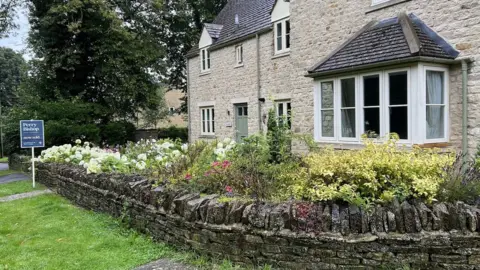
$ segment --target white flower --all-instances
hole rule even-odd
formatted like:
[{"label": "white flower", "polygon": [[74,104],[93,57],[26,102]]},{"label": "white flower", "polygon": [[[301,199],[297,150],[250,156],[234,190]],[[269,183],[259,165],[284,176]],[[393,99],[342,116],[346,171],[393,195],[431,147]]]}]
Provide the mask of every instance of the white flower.
[{"label": "white flower", "polygon": [[156,156],[155,159],[155,160],[159,162],[163,161],[164,157],[159,155],[160,156]]},{"label": "white flower", "polygon": [[121,159],[123,162],[127,162],[128,161],[128,157],[124,155],[121,157]]},{"label": "white flower", "polygon": [[78,139],[74,142],[78,145],[80,145],[81,144],[81,140],[79,139]]},{"label": "white flower", "polygon": [[147,155],[145,154],[140,154],[136,157],[140,160],[146,161],[147,159]]},{"label": "white flower", "polygon": [[75,155],[75,158],[79,160],[82,160],[83,159],[83,155],[79,152],[78,151]]},{"label": "white flower", "polygon": [[67,158],[66,157],[65,162],[69,163],[71,161],[70,158]]},{"label": "white flower", "polygon": [[224,144],[223,146],[223,143],[220,142],[217,144],[217,148],[223,148]]},{"label": "white flower", "polygon": [[182,151],[185,152],[188,150],[188,144],[183,144],[181,147]]},{"label": "white flower", "polygon": [[82,166],[85,164],[85,161],[81,160],[83,161],[80,161],[79,165]]},{"label": "white flower", "polygon": [[142,162],[138,162],[136,165],[136,168],[140,170],[144,170],[146,166],[146,163],[144,161],[140,161]]},{"label": "white flower", "polygon": [[175,157],[177,157],[181,155],[181,152],[177,150],[173,150],[175,151],[172,151],[172,155]]},{"label": "white flower", "polygon": [[169,162],[167,162],[165,165],[166,168],[169,168],[173,165]]},{"label": "white flower", "polygon": [[156,140],[154,139],[151,140],[152,143],[156,143]]}]

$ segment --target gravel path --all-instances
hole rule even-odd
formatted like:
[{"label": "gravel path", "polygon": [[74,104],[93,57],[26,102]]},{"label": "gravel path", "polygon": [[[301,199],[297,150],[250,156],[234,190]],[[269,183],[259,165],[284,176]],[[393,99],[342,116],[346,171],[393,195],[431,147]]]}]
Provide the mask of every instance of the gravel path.
[{"label": "gravel path", "polygon": [[2,176],[0,178],[0,184],[8,183],[18,181],[25,180],[29,180],[31,179],[29,175],[21,173],[15,173],[10,175]]},{"label": "gravel path", "polygon": [[191,266],[187,266],[180,263],[173,262],[167,259],[162,259],[157,261],[156,261],[146,265],[137,268],[134,270],[195,270],[198,269]]},{"label": "gravel path", "polygon": [[0,202],[7,202],[21,199],[33,197],[45,194],[53,193],[52,192],[51,190],[38,190],[40,191],[36,191],[25,193],[17,194],[5,197],[1,197],[0,200]]}]

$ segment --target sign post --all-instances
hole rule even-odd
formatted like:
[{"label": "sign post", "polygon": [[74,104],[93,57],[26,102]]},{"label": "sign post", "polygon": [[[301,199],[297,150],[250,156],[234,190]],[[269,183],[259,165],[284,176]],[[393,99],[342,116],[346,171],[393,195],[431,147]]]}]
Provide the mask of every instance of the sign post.
[{"label": "sign post", "polygon": [[21,120],[20,123],[21,148],[32,148],[32,176],[33,186],[35,189],[35,161],[34,148],[41,148],[45,147],[44,134],[44,120]]}]

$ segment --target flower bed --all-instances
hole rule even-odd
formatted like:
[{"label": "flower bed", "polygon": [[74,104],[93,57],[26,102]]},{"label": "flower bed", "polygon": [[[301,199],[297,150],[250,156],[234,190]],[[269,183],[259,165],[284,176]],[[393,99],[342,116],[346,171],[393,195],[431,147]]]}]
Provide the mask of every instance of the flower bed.
[{"label": "flower bed", "polygon": [[240,144],[228,139],[208,143],[200,142],[189,144],[168,140],[143,140],[137,143],[131,143],[119,151],[103,150],[88,143],[77,140],[76,145],[55,146],[44,151],[38,159],[40,162],[69,163],[83,166],[89,174],[112,172],[130,174],[139,174],[147,177],[158,185],[189,190],[193,192],[221,194],[226,197],[242,197],[248,199],[279,200],[288,200],[292,199],[315,201],[345,201],[353,204],[366,206],[377,203],[389,203],[395,198],[403,199],[420,198],[430,202],[436,198],[441,189],[441,185],[449,177],[447,168],[455,162],[455,154],[442,154],[435,150],[416,149],[405,149],[397,145],[395,140],[378,143],[366,139],[364,149],[357,151],[335,151],[331,149],[318,149],[302,157],[296,156],[287,151],[280,153],[272,153],[271,141],[268,136],[253,135]]}]

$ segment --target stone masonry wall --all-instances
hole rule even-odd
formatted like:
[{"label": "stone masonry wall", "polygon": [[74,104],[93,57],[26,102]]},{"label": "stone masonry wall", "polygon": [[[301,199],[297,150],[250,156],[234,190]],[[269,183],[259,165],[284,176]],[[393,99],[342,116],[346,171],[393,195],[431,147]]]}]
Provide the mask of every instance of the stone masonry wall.
[{"label": "stone masonry wall", "polygon": [[182,191],[168,191],[160,187],[153,189],[148,180],[138,176],[94,174],[87,175],[83,168],[56,164],[38,164],[38,180],[80,206],[122,218],[139,231],[150,234],[157,240],[164,241],[179,247],[192,249],[206,255],[229,259],[240,264],[269,264],[277,268],[294,269],[396,269],[403,266],[412,269],[480,269],[480,209],[462,203],[450,204],[439,203],[429,207],[421,202],[404,202],[382,207],[378,206],[368,213],[357,207],[332,203],[287,202],[278,204],[233,202],[219,202],[216,195],[201,196]]},{"label": "stone masonry wall", "polygon": [[[367,13],[371,5],[372,0],[328,0],[324,1],[314,0],[290,0],[291,38],[291,50],[290,54],[280,58],[273,57],[273,32],[269,32],[260,36],[260,74],[261,94],[267,101],[262,107],[262,119],[274,100],[291,98],[294,117],[293,130],[297,133],[313,135],[314,125],[313,79],[304,77],[308,69],[339,46],[371,20],[379,20],[396,16],[401,12],[414,13],[461,52],[460,57],[472,57],[475,62],[470,64],[468,73],[469,101],[468,135],[470,153],[475,152],[480,136],[480,67],[477,63],[480,58],[480,4],[477,0],[415,0],[407,1],[382,9]],[[212,69],[209,75],[200,75],[199,56],[189,59],[188,70],[189,74],[192,141],[200,139],[200,127],[198,101],[215,101],[217,138],[234,137],[234,119],[232,99],[241,97],[248,98],[250,111],[249,122],[249,133],[258,132],[257,94],[256,89],[257,76],[256,55],[256,42],[253,38],[244,42],[245,65],[241,68],[234,68],[234,45],[211,52]],[[461,68],[459,64],[450,67],[450,141],[454,147],[459,148],[461,144],[462,118],[462,100],[461,91],[462,87]],[[232,123],[232,127],[225,126]]]}]

